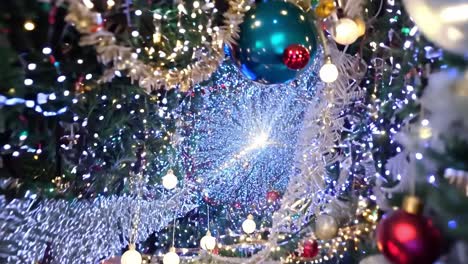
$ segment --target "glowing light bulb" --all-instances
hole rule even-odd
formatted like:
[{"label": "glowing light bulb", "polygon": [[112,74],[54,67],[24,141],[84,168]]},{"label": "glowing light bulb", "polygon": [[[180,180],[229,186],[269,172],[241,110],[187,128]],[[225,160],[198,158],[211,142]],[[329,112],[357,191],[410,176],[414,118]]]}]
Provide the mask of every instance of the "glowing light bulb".
[{"label": "glowing light bulb", "polygon": [[319,72],[319,75],[322,81],[326,83],[330,83],[335,82],[339,75],[337,67],[331,62],[331,60],[330,56],[327,56],[325,62],[325,63],[321,68]]},{"label": "glowing light bulb", "polygon": [[339,19],[335,26],[335,31],[333,37],[335,41],[339,44],[343,45],[347,45],[351,44],[356,41],[356,40],[359,36],[359,29],[357,24],[352,19],[346,18],[342,18],[340,19]]},{"label": "glowing light bulb", "polygon": [[216,244],[216,238],[212,236],[210,231],[207,231],[206,235],[200,240],[200,247],[205,250],[212,250],[215,248]]},{"label": "glowing light bulb", "polygon": [[264,147],[268,142],[268,134],[264,132],[259,133],[254,139],[252,143],[252,147],[253,149],[258,148]]},{"label": "glowing light bulb", "polygon": [[47,55],[51,54],[52,50],[50,47],[45,47],[42,49],[42,53],[45,55]]},{"label": "glowing light bulb", "polygon": [[163,264],[179,264],[180,262],[180,258],[176,252],[175,248],[173,247],[172,247],[169,252],[164,255],[163,260]]},{"label": "glowing light bulb", "polygon": [[162,183],[164,188],[168,190],[174,189],[177,185],[178,181],[177,177],[175,176],[172,169],[169,169],[167,173],[162,179]]},{"label": "glowing light bulb", "polygon": [[256,224],[253,219],[253,215],[249,214],[242,224],[242,228],[245,233],[250,234],[254,232],[256,228]]},{"label": "glowing light bulb", "polygon": [[25,30],[30,31],[34,30],[35,29],[35,25],[34,23],[30,21],[26,21],[24,24],[24,26]]},{"label": "glowing light bulb", "polygon": [[141,264],[142,262],[142,258],[141,254],[137,251],[135,249],[135,245],[131,244],[130,246],[129,244],[129,249],[125,252],[124,253],[121,258],[121,264]]}]

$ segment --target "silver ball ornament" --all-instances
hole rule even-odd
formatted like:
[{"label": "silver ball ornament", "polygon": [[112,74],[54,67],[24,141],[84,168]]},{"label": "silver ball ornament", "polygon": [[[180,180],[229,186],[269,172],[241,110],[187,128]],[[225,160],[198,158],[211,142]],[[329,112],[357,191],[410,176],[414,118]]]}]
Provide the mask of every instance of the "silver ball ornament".
[{"label": "silver ball ornament", "polygon": [[338,226],[337,222],[334,217],[324,214],[318,216],[315,223],[315,234],[319,239],[326,240],[330,239],[335,237],[338,231]]}]

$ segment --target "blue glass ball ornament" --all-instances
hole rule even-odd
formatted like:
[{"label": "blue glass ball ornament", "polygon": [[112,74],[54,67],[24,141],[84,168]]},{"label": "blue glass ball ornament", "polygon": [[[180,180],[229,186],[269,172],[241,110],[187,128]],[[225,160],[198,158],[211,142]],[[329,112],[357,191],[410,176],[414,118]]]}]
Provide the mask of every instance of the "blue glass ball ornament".
[{"label": "blue glass ball ornament", "polygon": [[[288,2],[277,0],[271,0],[257,3],[255,7],[248,11],[244,17],[244,21],[240,26],[240,36],[236,45],[232,47],[231,55],[242,73],[249,79],[264,84],[276,84],[285,83],[296,78],[302,72],[312,64],[317,50],[317,34],[314,25],[312,15],[294,4]],[[299,70],[289,69],[284,63],[282,59],[285,49],[292,44],[301,45],[308,49],[310,55],[310,59],[307,66]]]}]

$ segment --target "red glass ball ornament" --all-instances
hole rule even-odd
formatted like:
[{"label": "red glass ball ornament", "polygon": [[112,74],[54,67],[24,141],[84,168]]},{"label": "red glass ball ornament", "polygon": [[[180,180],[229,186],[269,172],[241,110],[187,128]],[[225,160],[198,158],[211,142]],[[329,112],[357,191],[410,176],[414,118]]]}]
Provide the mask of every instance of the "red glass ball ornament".
[{"label": "red glass ball ornament", "polygon": [[431,264],[440,256],[442,247],[442,237],[440,232],[433,224],[430,220],[421,215],[409,213],[403,210],[399,210],[380,221],[377,230],[377,245],[379,249],[392,263],[399,264]]},{"label": "red glass ball ornament", "polygon": [[233,204],[233,207],[236,209],[240,209],[242,207],[241,204],[242,203],[236,202]]},{"label": "red glass ball ornament", "polygon": [[313,258],[318,255],[319,251],[318,244],[316,241],[306,240],[303,246],[303,252],[301,255],[301,257],[306,258]]},{"label": "red glass ball ornament", "polygon": [[269,191],[267,194],[267,201],[271,203],[274,202],[279,199],[280,195],[277,191]]},{"label": "red glass ball ornament", "polygon": [[284,50],[283,55],[283,63],[290,69],[295,70],[299,70],[304,68],[309,62],[310,58],[310,54],[309,50],[305,47],[301,45],[295,44],[291,44],[293,45],[290,45]]}]

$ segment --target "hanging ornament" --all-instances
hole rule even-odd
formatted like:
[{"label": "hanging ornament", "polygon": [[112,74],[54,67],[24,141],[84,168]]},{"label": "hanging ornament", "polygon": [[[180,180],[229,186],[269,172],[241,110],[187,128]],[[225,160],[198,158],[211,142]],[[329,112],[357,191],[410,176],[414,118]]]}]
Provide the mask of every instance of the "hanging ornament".
[{"label": "hanging ornament", "polygon": [[332,63],[330,55],[325,58],[325,63],[321,68],[319,72],[320,79],[324,82],[327,83],[331,83],[337,80],[339,74],[338,72],[338,68]]},{"label": "hanging ornament", "polygon": [[298,70],[302,69],[306,66],[308,65],[310,58],[310,54],[308,49],[301,45],[293,44],[291,45],[290,45],[284,50],[283,55],[283,63],[290,69],[294,70]]},{"label": "hanging ornament", "polygon": [[442,239],[440,231],[434,226],[430,220],[421,215],[422,209],[422,203],[419,198],[412,196],[406,196],[401,209],[394,212],[381,220],[377,228],[377,245],[379,249],[392,263],[399,264],[409,264],[413,263],[424,264],[431,264],[438,258],[441,253],[442,243]]},{"label": "hanging ornament", "polygon": [[303,247],[303,251],[301,255],[302,258],[313,258],[317,256],[319,252],[318,244],[317,241],[313,240],[306,240],[304,243]]},{"label": "hanging ornament", "polygon": [[331,15],[335,10],[335,4],[333,0],[324,0],[320,1],[315,10],[316,15],[320,18],[325,18]]},{"label": "hanging ornament", "polygon": [[245,233],[250,234],[254,232],[256,228],[256,224],[254,220],[252,219],[254,219],[253,215],[249,214],[242,224],[242,228]]},{"label": "hanging ornament", "polygon": [[[245,15],[244,20],[240,27],[240,32],[238,41],[238,45],[234,46],[231,53],[233,58],[240,70],[248,79],[265,84],[275,84],[284,83],[297,77],[310,63],[310,58],[315,55],[317,47],[317,35],[314,26],[311,15],[305,12],[299,7],[289,2],[274,0],[260,2]],[[303,47],[307,52],[309,58],[305,64],[304,57],[294,64],[294,67],[301,70],[290,69],[287,65],[293,62],[286,64],[283,61],[283,55],[286,49],[292,44],[299,45]],[[305,55],[305,51],[301,49],[300,53]]]},{"label": "hanging ornament", "polygon": [[178,180],[174,173],[172,169],[169,169],[166,175],[164,177],[163,175],[162,181],[163,187],[168,190],[172,190],[173,189],[177,186]]},{"label": "hanging ornament", "polygon": [[168,253],[165,254],[163,258],[163,264],[179,264],[180,262],[180,258],[176,251],[175,247],[171,247]]},{"label": "hanging ornament", "polygon": [[462,170],[458,170],[450,168],[446,168],[444,171],[444,176],[448,181],[451,184],[456,186],[456,187],[464,192],[467,197],[468,195],[468,172]]},{"label": "hanging ornament", "polygon": [[241,203],[239,202],[235,202],[235,204],[234,202],[232,206],[236,209],[241,209],[242,207]]},{"label": "hanging ornament", "polygon": [[134,244],[130,244],[129,247],[129,249],[122,255],[120,263],[123,264],[141,264],[142,262],[142,258],[141,254],[137,251],[136,252],[135,246]]},{"label": "hanging ornament", "polygon": [[468,39],[467,6],[465,0],[404,0],[403,2],[407,11],[419,29],[428,39],[444,49],[458,54],[462,56],[466,55],[468,52]]},{"label": "hanging ornament", "polygon": [[269,191],[267,194],[267,201],[270,203],[272,203],[278,200],[280,196],[280,195],[278,191]]},{"label": "hanging ornament", "polygon": [[359,262],[359,264],[392,264],[381,254],[374,254],[376,255],[371,255],[366,257]]},{"label": "hanging ornament", "polygon": [[317,217],[315,224],[315,234],[319,239],[326,240],[330,239],[335,237],[338,231],[338,225],[336,219],[331,216],[324,214],[323,214]]},{"label": "hanging ornament", "polygon": [[200,247],[205,250],[212,250],[215,248],[216,244],[216,238],[212,236],[210,231],[208,230],[206,234],[200,241]]},{"label": "hanging ornament", "polygon": [[342,18],[337,21],[335,25],[335,29],[332,35],[334,40],[339,44],[343,45],[347,45],[351,44],[355,42],[359,36],[359,30],[358,26],[354,20],[347,18]]}]

